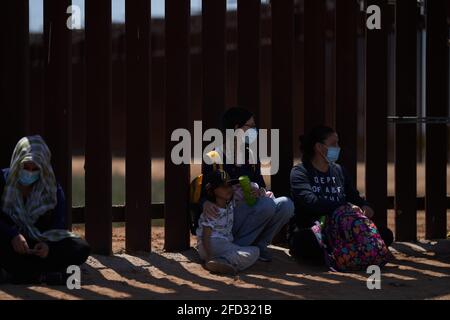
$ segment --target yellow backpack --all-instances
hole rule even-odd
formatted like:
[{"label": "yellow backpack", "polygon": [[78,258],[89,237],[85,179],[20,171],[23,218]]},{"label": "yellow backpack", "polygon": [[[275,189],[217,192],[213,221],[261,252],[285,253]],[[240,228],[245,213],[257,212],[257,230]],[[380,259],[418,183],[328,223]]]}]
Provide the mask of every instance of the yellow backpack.
[{"label": "yellow backpack", "polygon": [[[190,214],[190,221],[191,233],[195,235],[198,224],[198,220],[201,214],[200,201],[203,185],[203,174],[200,174],[193,179],[190,185],[190,193],[189,202]],[[223,171],[223,165],[219,153],[214,150],[206,154],[211,160],[213,167],[214,172],[218,169]]]}]

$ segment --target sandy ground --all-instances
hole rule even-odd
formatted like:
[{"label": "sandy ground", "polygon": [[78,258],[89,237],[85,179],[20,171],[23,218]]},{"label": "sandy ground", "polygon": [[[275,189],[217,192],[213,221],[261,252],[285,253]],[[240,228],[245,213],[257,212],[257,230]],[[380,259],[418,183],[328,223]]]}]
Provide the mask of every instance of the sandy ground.
[{"label": "sandy ground", "polygon": [[366,284],[367,276],[364,272],[351,274],[329,272],[325,268],[300,264],[291,258],[287,249],[271,246],[274,258],[272,263],[257,262],[252,268],[234,277],[212,275],[203,268],[194,249],[179,253],[168,253],[163,250],[164,228],[154,227],[152,236],[153,253],[132,256],[124,253],[124,228],[114,229],[114,256],[92,256],[82,268],[81,290],[70,290],[62,287],[0,285],[0,299],[186,299],[255,299],[259,300],[270,299],[450,299],[450,241],[446,240],[434,243],[421,243],[417,244],[395,243],[392,250],[396,259],[387,265],[382,272],[381,290],[368,290]]},{"label": "sandy ground", "polygon": [[[0,285],[0,299],[201,299],[253,299],[257,300],[272,299],[443,299],[450,300],[450,239],[437,242],[395,243],[392,249],[395,259],[385,267],[382,273],[382,290],[368,290],[366,284],[368,275],[363,272],[354,274],[332,273],[322,267],[300,264],[291,258],[286,248],[271,246],[274,258],[272,263],[257,262],[252,268],[234,277],[212,275],[203,268],[194,249],[179,253],[171,253],[163,251],[164,229],[160,227],[152,227],[152,254],[128,255],[124,249],[125,236],[123,226],[113,230],[113,256],[92,256],[82,268],[81,290],[69,290],[64,287]],[[163,161],[155,160],[152,169],[154,179],[163,179]],[[424,195],[424,167],[418,165],[418,195]],[[113,164],[113,173],[124,175],[124,159],[114,159]],[[83,158],[73,160],[73,174],[83,175]],[[424,229],[424,212],[418,212],[418,236],[423,239]],[[364,166],[358,165],[358,185],[363,189]],[[389,177],[389,193],[393,194],[393,165],[388,167]],[[393,210],[389,214],[389,226],[395,230]],[[199,168],[193,165],[192,174],[197,174]],[[76,232],[83,235],[84,229],[78,228]],[[191,239],[191,244],[195,243],[195,239]]]}]

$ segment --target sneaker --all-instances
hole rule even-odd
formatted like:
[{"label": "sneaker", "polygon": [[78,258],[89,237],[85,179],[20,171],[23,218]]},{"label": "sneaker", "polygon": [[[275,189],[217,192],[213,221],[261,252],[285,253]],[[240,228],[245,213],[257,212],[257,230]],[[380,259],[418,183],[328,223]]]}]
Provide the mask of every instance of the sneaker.
[{"label": "sneaker", "polygon": [[235,275],[237,272],[236,268],[223,259],[212,259],[205,264],[205,268],[211,272],[214,273],[220,274]]},{"label": "sneaker", "polygon": [[260,254],[258,260],[264,262],[271,262],[272,260],[272,254],[266,249],[264,250],[260,250]]}]

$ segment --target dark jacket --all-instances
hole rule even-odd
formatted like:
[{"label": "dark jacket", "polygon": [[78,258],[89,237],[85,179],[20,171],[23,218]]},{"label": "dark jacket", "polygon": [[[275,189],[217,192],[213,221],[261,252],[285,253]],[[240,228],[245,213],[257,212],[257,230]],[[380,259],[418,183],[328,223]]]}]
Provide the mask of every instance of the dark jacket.
[{"label": "dark jacket", "polygon": [[[55,208],[40,217],[36,223],[35,226],[42,232],[53,229],[65,229],[65,212],[66,204],[64,192],[58,183],[57,190],[57,204]],[[0,200],[0,238],[4,240],[11,240],[20,233],[17,227],[8,215],[7,215],[2,210],[3,204]],[[1,170],[0,178],[0,197],[2,197],[9,170],[8,168]],[[26,234],[22,235],[27,238]]]},{"label": "dark jacket", "polygon": [[290,176],[291,188],[291,195],[295,205],[295,222],[298,227],[302,228],[311,226],[322,217],[332,213],[341,206],[347,203],[351,203],[361,207],[368,204],[366,200],[361,197],[358,191],[354,188],[352,180],[346,171],[338,164],[331,164],[328,172],[324,173],[320,172],[313,167],[311,163],[307,162],[296,165],[292,170]]}]

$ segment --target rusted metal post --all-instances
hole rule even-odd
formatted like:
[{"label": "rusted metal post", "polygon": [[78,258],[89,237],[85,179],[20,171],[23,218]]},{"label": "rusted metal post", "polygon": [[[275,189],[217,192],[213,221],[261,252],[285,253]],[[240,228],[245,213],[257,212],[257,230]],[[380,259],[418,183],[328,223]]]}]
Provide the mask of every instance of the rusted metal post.
[{"label": "rusted metal post", "polygon": [[304,87],[305,85],[304,94],[304,129],[306,133],[311,130],[314,126],[326,124],[326,116],[325,69],[325,45],[326,37],[325,33],[326,27],[326,0],[304,0]]},{"label": "rusted metal post", "polygon": [[[416,159],[417,127],[416,123],[408,124],[397,123],[395,127],[395,202],[396,224],[396,240],[401,241],[415,241],[417,237],[417,214],[416,201],[412,201],[417,197],[417,164]],[[416,1],[397,1],[396,6],[396,116],[417,116],[417,37],[418,9]]]},{"label": "rusted metal post", "polygon": [[189,211],[189,194],[190,168],[189,164],[182,164],[178,165],[173,163],[171,157],[172,148],[179,142],[170,140],[174,130],[181,128],[190,129],[190,45],[189,41],[190,19],[190,0],[167,0],[165,8],[166,42],[165,46],[166,60],[166,95],[165,118],[166,129],[165,162],[165,249],[169,251],[175,251],[188,249],[190,244],[188,215]]},{"label": "rusted metal post", "polygon": [[238,65],[238,104],[243,107],[247,108],[255,114],[256,118],[258,118],[260,106],[260,88],[261,80],[260,63],[261,59],[260,51],[261,35],[260,37],[261,21],[261,0],[238,0]]},{"label": "rusted metal post", "polygon": [[71,31],[67,25],[67,9],[71,4],[71,0],[44,0],[44,22],[45,74],[44,113],[45,139],[52,153],[52,162],[56,177],[65,192],[66,204],[66,224],[69,229],[71,225],[72,187],[72,138],[71,134],[72,124],[71,118],[72,114],[72,59],[71,52],[72,44]]},{"label": "rusted metal post", "polygon": [[387,70],[388,61],[387,57],[388,41],[388,21],[387,16],[388,5],[387,0],[368,0],[367,6],[376,5],[381,9],[381,29],[366,30],[366,112],[365,116],[366,136],[365,148],[366,176],[365,180],[366,190],[366,196],[368,200],[372,205],[375,212],[374,219],[378,225],[387,226],[387,112],[388,94],[387,81],[388,77]]},{"label": "rusted metal post", "polygon": [[151,251],[151,150],[150,146],[151,100],[151,84],[150,80],[151,56],[150,40],[151,36],[151,6],[148,0],[125,1],[126,19],[126,205],[125,209],[126,227],[126,248],[127,252],[146,251]]},{"label": "rusted metal post", "polygon": [[335,115],[336,125],[336,130],[339,135],[339,142],[343,150],[342,156],[339,162],[344,166],[351,176],[355,187],[357,179],[357,139],[358,135],[357,124],[358,111],[357,100],[357,32],[357,28],[359,9],[357,2],[350,0],[336,0],[336,111]]},{"label": "rusted metal post", "polygon": [[[449,70],[448,35],[447,13],[449,5],[448,0],[427,0],[426,5],[427,46],[426,51],[426,116],[431,117],[448,117]],[[445,124],[427,124],[426,131],[426,239],[446,238],[447,227],[446,187],[448,147],[448,132]]]},{"label": "rusted metal post", "polygon": [[202,52],[203,92],[202,113],[203,129],[216,128],[220,128],[220,119],[222,114],[225,110],[226,64],[226,0],[217,0],[213,1],[207,0],[203,0],[202,5]]},{"label": "rusted metal post", "polygon": [[293,0],[273,0],[272,3],[272,129],[280,129],[280,135],[279,152],[280,156],[279,163],[279,172],[271,177],[271,186],[273,191],[279,196],[290,195],[290,189],[289,184],[290,174],[293,164],[293,121],[292,117],[293,113],[293,75],[294,65],[293,60],[294,56],[294,4]]},{"label": "rusted metal post", "polygon": [[85,171],[86,235],[87,241],[91,244],[93,253],[109,255],[112,250],[112,213],[111,176],[112,172],[111,135],[111,89],[112,85],[111,58],[111,0],[86,0],[85,5],[86,68],[86,93],[87,97],[86,124],[86,150]]},{"label": "rusted metal post", "polygon": [[29,85],[29,0],[7,0],[2,3],[2,7],[0,11],[0,41],[4,44],[0,52],[0,105],[2,110],[4,122],[0,129],[0,134],[2,141],[0,156],[0,168],[9,167],[12,153],[15,146],[19,139],[29,133],[29,121],[30,107],[29,94],[30,90]]},{"label": "rusted metal post", "polygon": [[325,44],[324,48],[325,50],[325,59],[324,63],[325,71],[325,80],[324,84],[325,96],[325,119],[324,124],[330,125],[331,127],[335,127],[336,117],[336,88],[337,56],[336,21],[336,12],[337,0],[325,0],[325,30],[324,34]]}]

